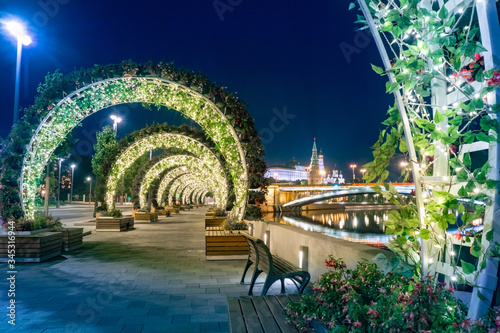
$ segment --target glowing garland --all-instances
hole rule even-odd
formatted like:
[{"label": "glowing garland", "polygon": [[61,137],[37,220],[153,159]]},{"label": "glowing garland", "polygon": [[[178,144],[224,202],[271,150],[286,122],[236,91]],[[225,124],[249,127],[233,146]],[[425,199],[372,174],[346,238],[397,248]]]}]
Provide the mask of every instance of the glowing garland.
[{"label": "glowing garland", "polygon": [[167,202],[169,197],[168,193],[174,180],[180,176],[186,174],[190,172],[196,172],[199,168],[196,166],[187,167],[189,166],[185,166],[181,167],[175,168],[166,173],[160,183],[157,194],[157,199],[159,202],[163,202],[165,197],[167,198]]},{"label": "glowing garland", "polygon": [[198,184],[191,184],[193,185],[189,185],[184,189],[182,197],[183,197],[184,202],[187,202],[188,200],[191,202],[197,201],[192,197],[192,196],[195,190],[195,189],[199,188],[200,185]]},{"label": "glowing garland", "polygon": [[[175,200],[177,199],[181,200],[182,198],[182,193],[187,186],[193,184],[205,184],[199,177],[195,176],[191,174],[186,174],[177,178],[173,183],[171,187],[171,191],[169,191],[169,195]],[[212,191],[215,190],[208,185],[210,184],[206,184],[207,189],[208,189]]]},{"label": "glowing garland", "polygon": [[[227,186],[227,180],[225,177],[224,169],[214,154],[213,159],[204,161],[192,156],[184,155],[174,155],[160,161],[150,168],[144,177],[141,184],[139,196],[141,208],[147,206],[147,201],[146,197],[150,187],[154,180],[158,178],[165,170],[182,165],[195,169],[200,175],[204,179],[217,189],[217,195],[218,201],[222,206],[226,206],[228,193]],[[161,201],[161,196],[157,196],[157,200]]]},{"label": "glowing garland", "polygon": [[217,165],[218,161],[211,151],[203,144],[196,140],[184,135],[169,133],[156,133],[145,137],[135,142],[122,153],[115,162],[109,174],[106,185],[107,189],[105,196],[106,203],[110,209],[113,207],[114,197],[120,179],[128,168],[141,156],[147,152],[156,149],[163,149],[176,148],[181,149],[200,158],[211,165]]},{"label": "glowing garland", "polygon": [[[86,86],[72,93],[57,103],[40,124],[28,146],[23,163],[20,184],[22,199],[22,205],[26,215],[32,217],[36,211],[35,198],[38,183],[48,159],[56,148],[72,130],[76,126],[89,115],[108,107],[119,104],[142,102],[177,110],[200,125],[207,134],[215,143],[218,149],[224,156],[229,166],[229,172],[235,187],[237,213],[243,215],[246,201],[248,178],[245,155],[235,131],[228,120],[215,104],[202,95],[180,84],[171,81],[158,78],[138,77],[129,77],[103,80]],[[113,198],[107,198],[109,204]]]}]

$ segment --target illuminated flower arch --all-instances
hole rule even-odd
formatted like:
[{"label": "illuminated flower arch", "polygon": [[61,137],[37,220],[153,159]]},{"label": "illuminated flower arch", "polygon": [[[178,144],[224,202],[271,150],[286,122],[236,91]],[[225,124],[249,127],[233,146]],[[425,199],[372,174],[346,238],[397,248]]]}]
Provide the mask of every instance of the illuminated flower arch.
[{"label": "illuminated flower arch", "polygon": [[182,197],[183,195],[183,199],[185,202],[189,199],[191,202],[192,203],[198,203],[199,201],[197,197],[195,192],[199,191],[204,188],[203,187],[201,184],[193,183],[195,184],[189,185],[185,188]]},{"label": "illuminated flower arch", "polygon": [[175,168],[166,172],[159,185],[157,193],[157,197],[156,197],[159,202],[163,202],[165,197],[168,204],[168,200],[171,196],[168,195],[169,191],[174,180],[180,176],[187,174],[191,172],[197,172],[198,168],[194,165],[190,167],[186,166]]},{"label": "illuminated flower arch", "polygon": [[[186,174],[181,176],[174,180],[174,181],[169,192],[169,196],[170,196],[175,199],[179,199],[179,200],[183,199],[182,195],[184,190],[188,185],[197,184],[206,184],[204,181],[197,176],[192,174]],[[213,191],[214,189],[209,186],[209,184],[205,187],[209,190]]]},{"label": "illuminated flower arch", "polygon": [[204,189],[203,188],[198,186],[199,187],[195,187],[193,192],[192,195],[193,200],[197,203],[202,203],[201,198],[201,193]]},{"label": "illuminated flower arch", "polygon": [[[220,165],[218,159],[210,149],[200,142],[188,136],[171,133],[163,133],[161,132],[140,138],[127,148],[118,158],[113,165],[106,182],[107,188],[105,198],[107,204],[109,208],[113,207],[115,193],[120,179],[128,168],[141,156],[146,152],[157,149],[169,149],[173,148],[180,149],[201,159],[209,165],[213,166]],[[220,184],[222,187],[227,184]]]},{"label": "illuminated flower arch", "polygon": [[[218,204],[224,207],[226,206],[228,194],[227,183],[224,170],[219,160],[215,157],[211,160],[202,160],[194,156],[182,155],[175,155],[161,160],[150,168],[147,172],[142,181],[139,194],[141,208],[147,205],[146,196],[154,180],[158,178],[165,170],[180,166],[188,166],[195,169],[193,171],[198,173],[204,179],[211,184],[215,191]],[[157,200],[161,200],[161,198],[157,196]]]},{"label": "illuminated flower arch", "polygon": [[46,82],[38,88],[39,95],[32,106],[24,110],[24,116],[11,132],[2,156],[1,184],[5,187],[0,197],[0,207],[2,216],[7,219],[19,217],[23,214],[32,217],[36,210],[35,201],[36,191],[46,164],[54,151],[76,125],[91,114],[114,105],[140,102],[175,110],[196,122],[216,146],[228,165],[228,173],[234,185],[237,213],[243,215],[246,201],[250,170],[253,184],[255,176],[261,180],[265,167],[262,146],[257,132],[243,104],[234,96],[212,83],[204,76],[177,69],[171,64],[149,62],[142,65],[127,61],[121,64],[104,66],[97,65],[93,68],[77,70],[65,76],[57,72],[46,77]]}]

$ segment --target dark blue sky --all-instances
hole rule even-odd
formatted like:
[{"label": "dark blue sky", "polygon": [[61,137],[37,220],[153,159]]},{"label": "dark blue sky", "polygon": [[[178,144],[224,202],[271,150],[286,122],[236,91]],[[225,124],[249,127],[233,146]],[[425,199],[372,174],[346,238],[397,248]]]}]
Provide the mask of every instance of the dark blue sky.
[{"label": "dark blue sky", "polygon": [[[19,16],[29,25],[35,40],[32,45],[24,49],[21,97],[21,106],[27,106],[33,102],[37,86],[47,73],[59,69],[65,74],[76,67],[90,67],[96,64],[117,63],[127,59],[138,61],[173,61],[179,66],[206,74],[211,80],[233,92],[249,105],[247,110],[255,118],[256,128],[268,134],[264,139],[268,165],[287,162],[293,155],[303,164],[308,164],[314,136],[324,152],[326,166],[331,169],[334,163],[348,175],[350,163],[364,164],[372,159],[370,147],[376,140],[388,106],[393,103],[393,97],[385,94],[385,80],[371,70],[370,63],[381,64],[374,42],[355,32],[356,11],[348,11],[349,1],[288,1],[240,0],[176,1],[46,0],[39,1],[15,0],[0,0],[0,14],[4,19],[10,14]],[[108,116],[112,112],[126,114],[126,121],[118,127],[121,136],[154,121],[180,122],[181,118],[178,114],[162,114],[133,105],[98,113],[85,121],[83,127],[75,131],[80,140],[75,149],[82,154],[88,153],[96,130],[109,123]],[[0,107],[1,113],[0,136],[5,137],[12,123],[15,67],[15,41],[2,30],[0,36]],[[277,109],[281,114],[285,109],[288,114],[295,116],[289,123],[273,131],[271,124]],[[213,5],[226,6],[226,11],[219,14]],[[341,47],[356,51],[347,58]],[[45,8],[38,3],[52,4]]]}]

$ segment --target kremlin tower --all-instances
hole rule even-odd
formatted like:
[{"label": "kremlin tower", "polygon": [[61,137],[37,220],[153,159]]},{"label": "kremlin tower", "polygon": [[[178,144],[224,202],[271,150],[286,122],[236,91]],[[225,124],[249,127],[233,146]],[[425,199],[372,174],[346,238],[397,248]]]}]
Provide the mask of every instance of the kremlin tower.
[{"label": "kremlin tower", "polygon": [[[320,164],[317,152],[316,142],[314,137],[314,141],[312,151],[311,163],[309,167],[308,178],[308,185],[321,185],[322,181],[322,177],[320,171]],[[323,155],[321,153],[321,165],[323,161],[322,159]]]}]

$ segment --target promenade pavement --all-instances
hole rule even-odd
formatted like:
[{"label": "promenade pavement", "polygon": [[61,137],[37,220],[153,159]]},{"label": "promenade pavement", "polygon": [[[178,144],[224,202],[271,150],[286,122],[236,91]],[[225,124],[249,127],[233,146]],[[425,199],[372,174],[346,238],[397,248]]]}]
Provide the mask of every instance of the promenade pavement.
[{"label": "promenade pavement", "polygon": [[[15,328],[7,323],[6,315],[0,322],[0,332],[106,332],[141,333],[158,332],[228,332],[227,297],[247,295],[252,270],[247,274],[246,285],[239,284],[245,260],[205,261],[204,215],[207,208],[198,208],[162,219],[159,223],[145,224],[136,224],[136,229],[125,232],[99,232],[85,237],[82,247],[46,262],[17,264],[18,273],[16,284],[16,323]],[[6,305],[8,287],[4,276],[0,281],[0,297],[3,313],[7,314]],[[263,278],[259,278],[253,292],[258,295],[262,287]],[[280,285],[276,283],[268,294],[280,294]],[[287,284],[287,293],[297,293],[292,284]],[[7,272],[6,264],[0,264],[3,272]]]}]

